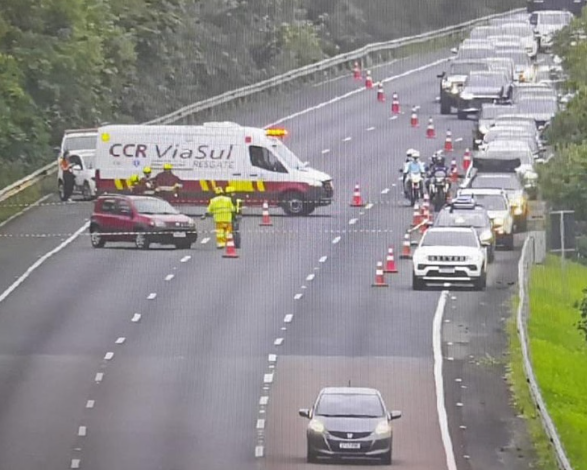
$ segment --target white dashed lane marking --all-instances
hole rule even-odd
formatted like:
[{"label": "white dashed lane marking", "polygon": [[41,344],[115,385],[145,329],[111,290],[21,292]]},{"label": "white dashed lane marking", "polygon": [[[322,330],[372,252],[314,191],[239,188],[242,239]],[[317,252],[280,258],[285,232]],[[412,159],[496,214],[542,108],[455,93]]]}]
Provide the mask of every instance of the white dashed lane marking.
[{"label": "white dashed lane marking", "polygon": [[79,469],[80,467],[81,460],[79,459],[72,459],[71,463],[71,467],[69,468],[75,469]]},{"label": "white dashed lane marking", "polygon": [[191,256],[189,255],[185,256],[179,261],[183,263],[184,263],[190,260],[191,258]]},{"label": "white dashed lane marking", "polygon": [[327,261],[328,257],[326,256],[322,256],[319,260],[320,263],[325,263]]},{"label": "white dashed lane marking", "polygon": [[107,352],[104,357],[104,360],[108,360],[106,361],[112,360],[114,356],[114,352]]},{"label": "white dashed lane marking", "polygon": [[123,344],[125,342],[125,338],[123,337],[119,337],[115,342],[115,344]]},{"label": "white dashed lane marking", "polygon": [[342,237],[338,236],[332,240],[332,244],[336,244],[340,242],[341,238]]},{"label": "white dashed lane marking", "polygon": [[206,237],[202,239],[201,244],[207,244],[210,240],[210,238],[208,237]]},{"label": "white dashed lane marking", "polygon": [[306,281],[311,281],[315,278],[315,274],[311,274],[306,277]]},{"label": "white dashed lane marking", "polygon": [[275,363],[277,360],[277,355],[275,354],[269,354],[268,357],[268,362],[273,363]]},{"label": "white dashed lane marking", "polygon": [[349,220],[349,225],[353,225],[357,223],[358,219],[354,218]]},{"label": "white dashed lane marking", "polygon": [[287,314],[284,318],[284,323],[291,323],[291,322],[293,318],[293,314]]},{"label": "white dashed lane marking", "polygon": [[85,437],[87,434],[87,430],[86,426],[79,426],[78,431],[78,436],[83,437]]},{"label": "white dashed lane marking", "polygon": [[464,138],[460,137],[456,139],[455,138],[455,143],[463,141],[463,139]]},{"label": "white dashed lane marking", "polygon": [[387,194],[391,191],[390,190],[389,188],[386,188],[382,190],[381,193],[382,194]]},{"label": "white dashed lane marking", "polygon": [[265,427],[265,419],[258,419],[257,422],[256,428],[259,429],[264,429]]},{"label": "white dashed lane marking", "polygon": [[173,274],[169,274],[165,277],[165,281],[170,281],[176,276]]},{"label": "white dashed lane marking", "polygon": [[370,127],[365,130],[369,132],[375,130],[375,127]]},{"label": "white dashed lane marking", "polygon": [[95,402],[94,400],[88,400],[86,404],[86,408],[90,409],[94,408]]},{"label": "white dashed lane marking", "polygon": [[101,382],[103,380],[104,374],[104,373],[99,372],[101,373],[96,373],[95,380],[95,382]]},{"label": "white dashed lane marking", "polygon": [[255,456],[256,458],[260,458],[264,456],[264,446],[256,446],[255,449]]},{"label": "white dashed lane marking", "polygon": [[399,117],[396,115],[394,115],[388,118],[390,120],[395,120]]},{"label": "white dashed lane marking", "polygon": [[136,323],[137,322],[141,319],[141,314],[135,313],[132,318],[131,321]]},{"label": "white dashed lane marking", "polygon": [[263,382],[266,384],[272,383],[273,381],[273,377],[274,377],[273,373],[269,373],[271,374],[264,374],[264,378]]},{"label": "white dashed lane marking", "polygon": [[365,207],[366,210],[368,210],[372,208],[373,207],[373,203],[368,203]]},{"label": "white dashed lane marking", "polygon": [[284,340],[284,338],[278,338],[274,341],[274,345],[278,346],[282,344]]},{"label": "white dashed lane marking", "polygon": [[294,300],[300,300],[303,296],[303,294],[301,293],[299,293],[294,296]]},{"label": "white dashed lane marking", "polygon": [[155,293],[150,293],[148,297],[147,296],[147,300],[154,300],[157,296],[157,294]]},{"label": "white dashed lane marking", "polygon": [[325,154],[326,154],[330,152],[330,149],[325,149],[320,153]]},{"label": "white dashed lane marking", "polygon": [[268,404],[269,398],[268,396],[261,396],[259,401],[259,405],[262,406],[266,406]]},{"label": "white dashed lane marking", "polygon": [[352,140],[352,136],[351,138],[350,136],[345,138],[344,137],[343,142],[347,142]]}]

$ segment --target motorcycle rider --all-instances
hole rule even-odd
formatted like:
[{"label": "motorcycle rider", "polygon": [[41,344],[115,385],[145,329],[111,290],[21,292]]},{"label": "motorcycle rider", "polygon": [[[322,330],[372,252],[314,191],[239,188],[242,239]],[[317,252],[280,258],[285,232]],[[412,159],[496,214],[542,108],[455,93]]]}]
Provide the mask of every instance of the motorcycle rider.
[{"label": "motorcycle rider", "polygon": [[420,161],[420,151],[413,149],[409,149],[406,154],[406,161],[404,165],[403,172],[403,182],[404,194],[406,198],[409,198],[409,191],[406,182],[412,179],[410,175],[420,173],[423,177],[426,173],[426,169],[424,163]]},{"label": "motorcycle rider", "polygon": [[426,185],[428,190],[431,181],[437,171],[445,173],[448,179],[449,174],[449,170],[446,166],[446,160],[443,151],[439,150],[432,155],[431,159],[431,163],[426,176]]}]

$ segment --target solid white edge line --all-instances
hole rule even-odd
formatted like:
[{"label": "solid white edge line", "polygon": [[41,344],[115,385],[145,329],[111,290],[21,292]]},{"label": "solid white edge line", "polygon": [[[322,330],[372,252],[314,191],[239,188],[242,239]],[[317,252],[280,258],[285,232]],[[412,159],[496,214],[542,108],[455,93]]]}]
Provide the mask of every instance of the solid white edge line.
[{"label": "solid white edge line", "polygon": [[25,208],[9,217],[9,218],[0,223],[0,228],[6,225],[13,220],[21,216],[29,210],[39,205],[50,197],[52,196],[52,194],[48,194],[48,195],[42,197],[33,203],[25,207]]},{"label": "solid white edge line", "polygon": [[0,303],[2,302],[17,288],[40,266],[51,257],[61,251],[81,235],[84,231],[88,229],[90,222],[88,221],[72,235],[55,248],[44,255],[40,258],[32,265],[9,287],[0,295]]},{"label": "solid white edge line", "polygon": [[444,312],[448,294],[448,290],[443,290],[440,295],[434,317],[433,324],[433,342],[434,364],[434,376],[436,391],[436,400],[438,417],[442,440],[446,456],[447,470],[457,470],[453,446],[448,425],[448,420],[445,402],[443,370],[442,341],[442,327]]}]

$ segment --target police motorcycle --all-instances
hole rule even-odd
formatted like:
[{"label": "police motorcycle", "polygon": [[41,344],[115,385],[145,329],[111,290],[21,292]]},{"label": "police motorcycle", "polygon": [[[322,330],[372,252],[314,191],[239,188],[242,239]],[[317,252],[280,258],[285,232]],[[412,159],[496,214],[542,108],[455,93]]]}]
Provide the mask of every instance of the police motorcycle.
[{"label": "police motorcycle", "polygon": [[429,171],[429,178],[427,182],[428,190],[433,207],[435,212],[438,212],[445,205],[451,186],[448,176],[449,171],[445,164],[445,159],[440,150],[431,157],[431,165]]},{"label": "police motorcycle", "polygon": [[411,149],[407,151],[407,156],[404,168],[399,171],[403,173],[403,178],[404,196],[410,200],[410,205],[413,207],[419,200],[423,198],[424,192],[424,177],[426,169],[422,162],[419,161],[420,154],[418,150]]}]

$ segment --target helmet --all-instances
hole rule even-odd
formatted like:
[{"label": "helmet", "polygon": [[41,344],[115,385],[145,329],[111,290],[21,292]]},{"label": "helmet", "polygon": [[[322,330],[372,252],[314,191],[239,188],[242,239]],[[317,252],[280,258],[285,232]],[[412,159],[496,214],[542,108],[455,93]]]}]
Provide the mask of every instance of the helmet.
[{"label": "helmet", "polygon": [[407,150],[406,155],[409,159],[410,158],[412,157],[414,152],[416,152],[416,150],[411,148]]},{"label": "helmet", "polygon": [[133,174],[130,178],[131,183],[133,184],[137,184],[139,181],[139,176],[135,174]]},{"label": "helmet", "polygon": [[214,190],[216,194],[223,194],[223,189],[220,187],[215,187],[215,189]]},{"label": "helmet", "polygon": [[170,170],[172,169],[172,165],[170,163],[166,163],[163,165],[163,169],[166,170]]},{"label": "helmet", "polygon": [[413,150],[411,154],[411,157],[416,160],[420,158],[420,152],[416,150]]},{"label": "helmet", "polygon": [[228,193],[233,193],[235,192],[235,188],[231,186],[228,186],[224,189],[225,193],[230,194]]},{"label": "helmet", "polygon": [[147,175],[151,174],[151,168],[147,166],[147,167],[144,168],[143,171],[144,174]]}]

